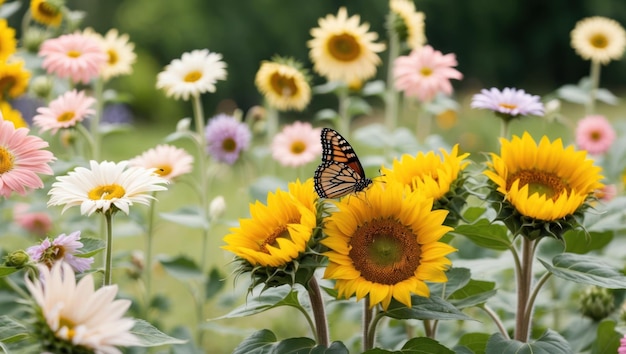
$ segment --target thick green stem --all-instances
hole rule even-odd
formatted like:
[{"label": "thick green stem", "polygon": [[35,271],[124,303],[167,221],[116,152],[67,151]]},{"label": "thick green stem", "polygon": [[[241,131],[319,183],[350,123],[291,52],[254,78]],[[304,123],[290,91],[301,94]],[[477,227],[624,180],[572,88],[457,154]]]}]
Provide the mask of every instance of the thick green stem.
[{"label": "thick green stem", "polygon": [[366,296],[364,301],[363,316],[362,326],[363,332],[362,341],[363,347],[363,351],[366,351],[374,347],[375,335],[375,324],[373,324],[373,310],[370,306],[370,300],[369,296]]},{"label": "thick green stem", "polygon": [[591,61],[590,75],[591,87],[590,91],[590,95],[588,103],[586,106],[586,114],[590,115],[595,113],[595,103],[597,98],[597,94],[599,87],[600,76],[601,66],[600,62],[595,60]]},{"label": "thick green stem", "polygon": [[105,258],[104,281],[105,286],[112,284],[112,212],[110,208],[108,211],[104,213],[106,228],[106,243]]},{"label": "thick green stem", "polygon": [[314,275],[309,281],[307,288],[315,322],[316,339],[318,344],[325,347],[329,347],[329,335],[328,326],[322,294],[318,283]]},{"label": "thick green stem", "polygon": [[514,339],[518,340],[522,342],[527,342],[529,338],[532,311],[528,311],[530,290],[532,286],[532,268],[535,248],[534,247],[536,241],[530,239],[526,237],[522,237],[522,252],[521,267],[517,279],[517,300],[516,323]]},{"label": "thick green stem", "polygon": [[484,304],[482,304],[484,305],[479,307],[486,312],[489,317],[490,317],[497,327],[499,331],[506,339],[510,339],[509,335],[506,329],[506,328],[497,314],[488,305]]}]

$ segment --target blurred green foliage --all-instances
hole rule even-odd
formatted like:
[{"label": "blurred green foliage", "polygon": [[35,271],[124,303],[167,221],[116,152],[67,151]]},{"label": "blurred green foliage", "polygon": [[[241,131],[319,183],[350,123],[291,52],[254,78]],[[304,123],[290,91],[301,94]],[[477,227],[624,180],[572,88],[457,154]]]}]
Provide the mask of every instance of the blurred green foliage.
[{"label": "blurred green foliage", "polygon": [[[277,54],[294,57],[311,67],[306,43],[310,38],[309,30],[317,25],[318,19],[336,11],[341,6],[347,6],[349,14],[360,14],[380,36],[381,40],[386,40],[385,25],[388,4],[387,0],[331,1],[289,0],[106,0],[66,0],[70,8],[87,12],[86,24],[103,33],[113,26],[130,35],[139,57],[132,76],[120,79],[116,83],[119,88],[130,91],[133,97],[133,107],[139,119],[174,122],[182,117],[191,115],[191,104],[166,99],[163,93],[155,89],[156,74],[172,60],[193,49],[205,48],[222,54],[228,65],[228,80],[218,83],[218,91],[204,98],[207,117],[218,111],[229,111],[236,105],[244,110],[262,101],[254,85],[254,76],[261,62]],[[569,34],[578,20],[588,16],[599,15],[611,17],[626,27],[626,0],[416,0],[416,7],[426,14],[426,34],[430,45],[444,53],[455,53],[459,62],[458,68],[466,77],[456,84],[456,89],[474,93],[483,87],[517,86],[536,94],[546,94],[563,84],[576,82],[589,71],[589,63],[578,57],[570,46]],[[607,65],[602,80],[604,86],[616,87],[626,80],[626,60]],[[333,103],[318,100],[302,115],[306,118],[325,105]],[[378,78],[383,78],[387,67],[382,67]],[[321,78],[315,77],[315,85],[324,82]]]}]

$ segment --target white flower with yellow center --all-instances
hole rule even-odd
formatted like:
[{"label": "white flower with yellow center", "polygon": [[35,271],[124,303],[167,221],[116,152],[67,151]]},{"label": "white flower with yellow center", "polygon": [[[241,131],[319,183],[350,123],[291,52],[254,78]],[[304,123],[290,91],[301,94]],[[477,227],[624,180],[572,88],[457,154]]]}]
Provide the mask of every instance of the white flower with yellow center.
[{"label": "white flower with yellow center", "polygon": [[413,0],[390,0],[390,11],[401,21],[394,21],[395,30],[398,31],[401,37],[407,44],[410,49],[421,48],[426,43],[425,30],[425,16],[423,12],[417,12]]},{"label": "white flower with yellow center", "polygon": [[108,55],[108,59],[101,71],[101,76],[105,81],[117,76],[132,74],[132,66],[135,62],[137,57],[134,52],[135,44],[129,41],[129,37],[126,33],[120,35],[117,29],[111,29],[103,36],[96,32],[90,28],[83,30],[83,34],[95,37],[101,45],[104,52]]},{"label": "white flower with yellow center", "polygon": [[337,16],[330,14],[318,21],[319,27],[311,29],[312,39],[308,41],[308,47],[311,49],[309,55],[314,64],[314,70],[321,75],[325,76],[329,81],[340,81],[347,84],[359,81],[364,81],[376,75],[376,66],[382,62],[377,53],[385,50],[385,45],[380,43],[373,43],[379,36],[374,32],[368,32],[370,25],[366,23],[360,24],[360,16],[356,15],[348,17],[346,7],[340,7]]},{"label": "white flower with yellow center", "polygon": [[598,16],[594,16],[579,21],[571,32],[571,45],[575,49],[576,53],[586,60],[590,60],[598,62],[602,64],[606,64],[613,60],[620,59],[623,55],[626,48],[626,32],[622,26],[617,22],[608,18]]},{"label": "white flower with yellow center", "polygon": [[74,206],[80,206],[80,213],[90,215],[97,211],[102,212],[121,210],[128,215],[129,207],[134,203],[148,205],[153,196],[151,192],[165,190],[167,181],[156,174],[153,169],[148,169],[141,167],[128,167],[128,161],[123,161],[118,163],[105,161],[100,163],[92,160],[89,168],[79,167],[65,176],[59,176],[48,194],[51,196],[47,206],[64,205],[62,212]]}]

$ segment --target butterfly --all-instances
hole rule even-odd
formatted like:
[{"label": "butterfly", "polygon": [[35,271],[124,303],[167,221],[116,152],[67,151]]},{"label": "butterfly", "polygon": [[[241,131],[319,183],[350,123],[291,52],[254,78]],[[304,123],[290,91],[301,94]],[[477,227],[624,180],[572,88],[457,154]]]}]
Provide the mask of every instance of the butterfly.
[{"label": "butterfly", "polygon": [[363,190],[371,184],[372,180],[366,177],[362,166],[356,154],[350,144],[335,130],[328,128],[323,128],[321,133],[322,153],[322,162],[317,168],[314,174],[314,184],[317,194],[322,198],[338,198],[348,194]]}]

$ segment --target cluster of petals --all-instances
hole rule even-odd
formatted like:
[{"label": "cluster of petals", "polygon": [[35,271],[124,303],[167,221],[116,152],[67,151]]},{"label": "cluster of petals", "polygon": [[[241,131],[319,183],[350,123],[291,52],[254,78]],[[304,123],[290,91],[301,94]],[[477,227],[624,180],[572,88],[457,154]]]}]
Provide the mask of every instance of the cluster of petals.
[{"label": "cluster of petals", "polygon": [[68,34],[46,40],[42,44],[38,54],[43,57],[42,67],[50,74],[54,74],[61,78],[69,78],[75,83],[82,83],[86,84],[100,75],[101,70],[108,60],[108,56],[103,50],[101,45],[94,37],[77,32],[77,33]]}]

